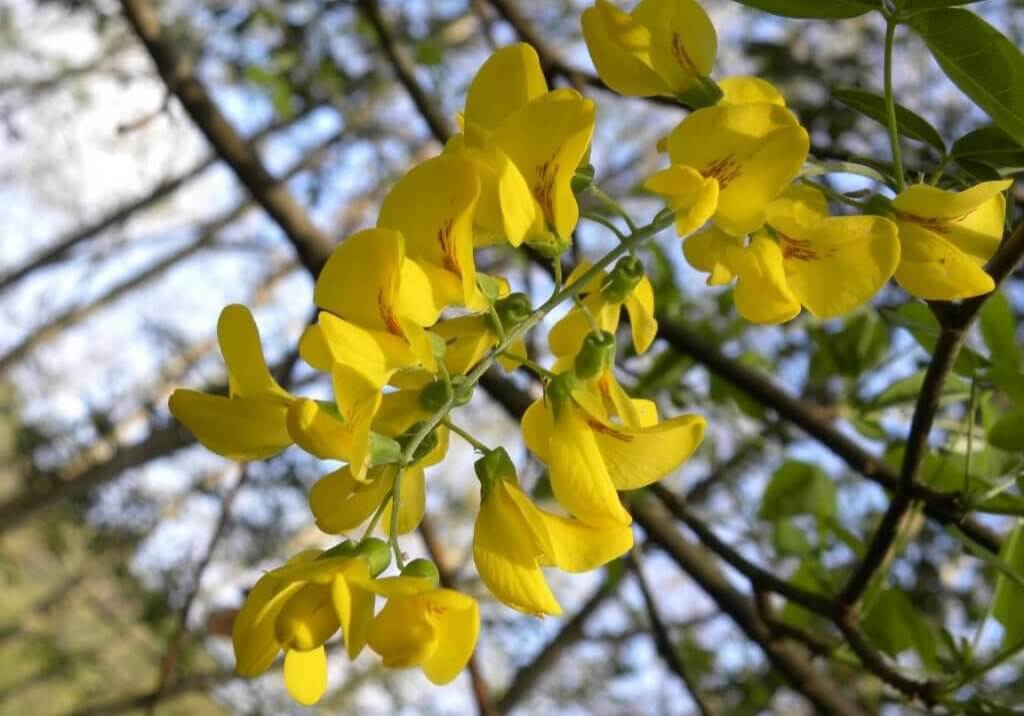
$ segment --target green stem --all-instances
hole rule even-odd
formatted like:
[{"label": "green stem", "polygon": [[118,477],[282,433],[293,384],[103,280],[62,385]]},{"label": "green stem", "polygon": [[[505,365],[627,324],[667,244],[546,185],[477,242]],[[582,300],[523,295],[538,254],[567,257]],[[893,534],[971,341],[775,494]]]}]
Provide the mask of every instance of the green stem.
[{"label": "green stem", "polygon": [[884,96],[887,124],[897,192],[901,192],[905,189],[904,173],[900,151],[893,86],[893,57],[895,33],[898,22],[892,14],[886,14],[886,30],[884,50]]},{"label": "green stem", "polygon": [[[400,498],[402,479],[407,462],[403,459],[402,467],[398,470],[395,476],[391,492],[392,509],[390,522],[389,537],[388,541],[394,553],[396,566],[400,570],[404,568],[404,560],[398,540],[398,527],[400,503]],[[410,457],[413,453],[409,453]]]},{"label": "green stem", "polygon": [[446,418],[441,422],[444,426],[467,442],[477,451],[483,454],[491,453],[491,449],[468,432],[454,423],[450,419]]},{"label": "green stem", "polygon": [[592,183],[589,188],[590,193],[602,203],[608,209],[622,218],[626,224],[630,232],[633,233],[637,231],[637,227],[630,216],[622,207],[619,203],[607,194],[595,184]]},{"label": "green stem", "polygon": [[964,482],[963,489],[966,494],[970,485],[970,478],[975,420],[977,392],[977,380],[972,376],[968,409],[967,448],[965,459],[964,474]]},{"label": "green stem", "polygon": [[826,185],[817,183],[804,177],[801,181],[805,184],[814,188],[820,191],[830,198],[838,202],[843,203],[861,210],[865,207],[864,203],[851,198],[832,189]]},{"label": "green stem", "polygon": [[370,521],[359,542],[362,543],[371,535],[379,522],[388,504],[391,503],[393,495],[393,490],[390,490],[377,508]]},{"label": "green stem", "polygon": [[521,364],[525,367],[531,370],[542,379],[551,379],[557,376],[553,372],[545,368],[536,362],[529,358],[507,350],[503,355],[508,358]]}]

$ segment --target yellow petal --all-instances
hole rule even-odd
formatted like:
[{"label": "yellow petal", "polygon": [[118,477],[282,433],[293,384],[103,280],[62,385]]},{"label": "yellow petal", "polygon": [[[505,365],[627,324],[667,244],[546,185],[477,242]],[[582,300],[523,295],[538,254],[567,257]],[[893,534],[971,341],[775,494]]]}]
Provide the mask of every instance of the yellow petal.
[{"label": "yellow petal", "polygon": [[431,682],[437,685],[447,684],[454,680],[466,666],[474,651],[479,632],[479,608],[477,602],[469,596],[447,589],[440,589],[427,593],[426,598],[429,611],[436,616],[439,638],[435,649],[426,657],[421,665],[424,673]]},{"label": "yellow petal", "polygon": [[521,428],[524,441],[530,451],[543,463],[549,464],[551,460],[548,442],[554,429],[554,423],[550,408],[546,403],[545,399],[541,398],[533,402],[527,409],[521,421]]},{"label": "yellow petal", "polygon": [[[481,189],[472,163],[458,156],[440,155],[415,166],[395,184],[381,204],[378,226],[399,231],[405,238],[407,256],[420,264],[434,288],[433,292],[442,305],[450,303],[465,305],[471,303],[477,291],[473,250],[473,213]],[[449,281],[460,287],[455,296],[446,295],[452,290],[446,286]],[[415,300],[422,301],[422,296],[410,296]]]},{"label": "yellow petal", "polygon": [[908,293],[926,300],[958,300],[988,293],[995,289],[994,281],[976,261],[938,234],[909,222],[901,222],[899,228],[901,248],[901,259],[894,278]]},{"label": "yellow petal", "polygon": [[826,219],[808,231],[794,222],[785,227],[790,233],[782,233],[782,229],[775,226],[783,256],[787,283],[794,294],[811,313],[821,318],[830,318],[842,315],[867,302],[892,276],[899,262],[900,248],[896,225],[888,219],[875,216],[843,216]]},{"label": "yellow petal", "polygon": [[[399,366],[392,364],[382,344],[378,339],[381,335],[391,336],[392,340],[400,340],[390,334],[381,334],[367,329],[326,312],[321,312],[319,318],[319,333],[330,356],[330,364],[344,364],[360,374],[371,384],[382,387],[386,384],[391,375]],[[408,359],[410,363],[414,360],[410,353]]]},{"label": "yellow petal", "polygon": [[579,210],[571,184],[572,178],[586,152],[594,128],[595,108],[593,102],[570,90],[556,90],[532,101],[513,114],[497,128],[491,138],[491,143],[506,153],[525,178],[534,198],[540,206],[548,226],[560,239],[569,240],[578,220]]},{"label": "yellow petal", "polygon": [[651,32],[632,16],[623,12],[606,0],[597,0],[596,5],[585,10],[581,18],[583,36],[594,65],[601,79],[614,91],[626,96],[641,96],[666,95],[672,93],[667,84],[653,68],[651,57]]},{"label": "yellow petal", "polygon": [[644,276],[626,300],[624,304],[630,318],[631,331],[634,348],[639,355],[646,352],[656,338],[658,325],[654,315],[655,307],[653,288],[648,278]]},{"label": "yellow petal", "polygon": [[347,655],[354,660],[366,645],[368,629],[374,615],[374,594],[360,585],[370,580],[365,560],[353,560],[349,574],[340,574],[336,576],[331,585],[332,602],[341,628]]},{"label": "yellow petal", "polygon": [[713,225],[706,229],[685,239],[683,243],[683,252],[687,262],[696,269],[709,273],[707,280],[708,285],[723,285],[733,280],[734,276],[733,268],[728,264],[729,248],[743,249],[743,240],[722,231]]},{"label": "yellow petal", "polygon": [[289,393],[280,387],[267,368],[257,327],[249,309],[239,304],[233,304],[223,308],[218,321],[218,341],[227,366],[232,388],[232,395],[242,397],[259,397],[273,399],[289,404],[293,399]]},{"label": "yellow petal", "polygon": [[302,587],[301,583],[290,585],[270,575],[264,575],[256,583],[248,595],[233,624],[232,640],[236,661],[236,671],[240,676],[251,677],[261,674],[270,667],[281,648],[274,631],[276,617],[292,595]]},{"label": "yellow petal", "polygon": [[336,363],[332,371],[332,382],[338,406],[344,418],[351,435],[348,459],[355,479],[364,480],[369,464],[369,457],[371,425],[382,400],[380,386],[373,384],[348,366]]},{"label": "yellow petal", "polygon": [[229,398],[179,388],[170,396],[169,407],[171,412],[208,450],[233,460],[246,461],[270,458],[293,443],[286,426],[287,404],[279,401],[256,398]]},{"label": "yellow petal", "polygon": [[707,14],[695,0],[641,0],[631,14],[651,32],[651,60],[653,68],[675,94],[681,94],[694,85],[698,77],[710,75],[717,51],[717,38],[715,30]]},{"label": "yellow petal", "polygon": [[1012,180],[1007,179],[980,183],[966,190],[958,192],[946,190],[926,184],[914,184],[907,188],[894,199],[892,205],[895,210],[920,217],[929,218],[956,219],[969,213],[1000,195],[1012,185]]},{"label": "yellow petal", "polygon": [[736,307],[741,316],[756,323],[780,323],[790,320],[800,313],[801,305],[789,286],[785,274],[782,252],[777,242],[760,235],[754,237],[747,248],[730,248],[727,252],[727,261],[738,277],[734,298]]},{"label": "yellow petal", "polygon": [[[403,470],[400,493],[400,503],[397,526],[398,535],[407,534],[417,529],[424,515],[426,494],[425,485],[425,474],[422,465],[416,465]],[[390,529],[392,521],[392,504],[388,504],[382,516],[380,524],[383,531],[386,535],[390,535]],[[390,479],[393,484],[393,472]]]},{"label": "yellow petal", "polygon": [[326,689],[327,681],[327,673],[326,652],[322,646],[309,651],[300,651],[290,650],[286,652],[284,663],[284,679],[289,695],[299,703],[306,706],[311,706],[319,701]]},{"label": "yellow petal", "polygon": [[384,499],[390,486],[389,482],[382,476],[385,471],[392,468],[384,466],[371,469],[366,482],[356,481],[349,466],[345,466],[324,476],[313,487],[309,496],[309,503],[319,529],[327,534],[337,534],[354,529],[365,522],[373,513]]},{"label": "yellow petal", "polygon": [[442,638],[436,619],[428,618],[428,603],[420,592],[409,596],[397,596],[389,598],[385,606],[370,624],[367,634],[367,642],[371,649],[381,656],[384,666],[388,668],[406,668],[420,665],[438,646]]},{"label": "yellow petal", "polygon": [[643,487],[661,479],[680,467],[693,453],[702,440],[706,424],[704,417],[693,415],[684,415],[646,427],[631,427],[623,425],[613,425],[593,414],[585,414],[594,436],[596,445],[611,482],[619,490],[628,490]]},{"label": "yellow petal", "polygon": [[472,123],[489,131],[494,130],[505,119],[530,101],[544,94],[547,90],[547,84],[536,51],[527,43],[517,43],[497,49],[481,67],[473,79],[467,92],[465,118],[467,123]]},{"label": "yellow petal", "polygon": [[558,502],[575,517],[594,525],[629,525],[631,518],[620,502],[598,443],[598,435],[592,425],[601,425],[597,421],[591,422],[588,417],[568,401],[554,421],[554,432],[549,435],[549,446],[550,458],[549,469],[552,488]]},{"label": "yellow petal", "polygon": [[364,230],[351,235],[336,248],[323,268],[315,284],[314,300],[317,305],[348,321],[369,329],[387,331],[397,335],[400,331],[394,311],[399,289],[400,274],[405,255],[404,238],[397,232],[381,228]]},{"label": "yellow petal", "polygon": [[519,488],[499,479],[492,488],[481,506],[475,525],[473,541],[474,562],[483,583],[496,598],[508,606],[528,614],[543,615],[559,615],[561,609],[546,581],[537,560],[545,553],[511,493]]},{"label": "yellow petal", "polygon": [[345,424],[331,408],[315,401],[303,398],[295,402],[287,412],[287,430],[291,438],[304,450],[321,459],[349,460],[353,447],[353,436],[351,426]]},{"label": "yellow petal", "polygon": [[330,372],[333,359],[326,342],[320,324],[307,326],[300,339],[298,348],[300,357],[313,368],[321,372]]},{"label": "yellow petal", "polygon": [[645,184],[646,188],[669,198],[669,206],[676,214],[676,229],[679,236],[687,236],[705,224],[715,212],[718,203],[719,189],[718,181],[713,178],[707,179],[697,170],[689,166],[676,164],[649,177]]},{"label": "yellow petal", "polygon": [[275,634],[283,649],[308,651],[319,647],[339,629],[339,622],[331,602],[330,587],[324,584],[308,583],[289,598],[275,620]]},{"label": "yellow petal", "polygon": [[746,104],[760,102],[765,102],[785,106],[785,100],[779,91],[769,82],[761,78],[753,76],[735,76],[722,79],[717,82],[724,95],[719,104]]},{"label": "yellow petal", "polygon": [[613,560],[627,552],[633,546],[633,536],[631,528],[625,525],[606,525],[598,527],[592,526],[580,521],[543,512],[543,517],[555,552],[548,557],[552,564],[567,572],[584,572],[592,570]]}]

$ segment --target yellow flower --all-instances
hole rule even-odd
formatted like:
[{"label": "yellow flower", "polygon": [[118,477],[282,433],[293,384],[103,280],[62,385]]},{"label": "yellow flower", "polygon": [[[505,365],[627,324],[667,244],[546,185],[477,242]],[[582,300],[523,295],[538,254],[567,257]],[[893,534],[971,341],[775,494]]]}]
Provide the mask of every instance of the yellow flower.
[{"label": "yellow flower", "polygon": [[703,438],[705,419],[695,415],[684,415],[662,422],[645,407],[637,409],[643,424],[635,427],[610,422],[600,397],[579,389],[570,373],[564,373],[549,386],[546,397],[533,403],[524,415],[522,425],[524,440],[531,451],[548,466],[553,492],[559,503],[581,521],[597,526],[628,525],[632,521],[619,500],[616,490],[638,489],[661,479],[679,467],[689,458]]},{"label": "yellow flower", "polygon": [[782,106],[786,105],[784,98],[777,88],[769,82],[761,78],[753,76],[734,76],[720,80],[719,85],[723,93],[723,95],[718,104],[722,105],[731,104],[770,103]]},{"label": "yellow flower", "polygon": [[[326,475],[315,484],[309,495],[309,502],[319,530],[331,534],[338,534],[355,529],[366,522],[388,496],[393,485],[398,469],[395,465],[384,465],[370,468],[365,481],[355,480],[349,465]],[[414,465],[403,470],[400,492],[401,499],[397,534],[402,535],[411,532],[419,526],[425,510],[425,476],[423,465]],[[385,535],[390,535],[391,509],[390,503],[378,523]]]},{"label": "yellow flower", "polygon": [[349,542],[336,552],[304,551],[292,558],[285,566],[269,572],[259,579],[248,595],[234,622],[232,636],[237,672],[242,676],[257,676],[269,668],[279,651],[285,651],[284,676],[286,686],[293,699],[305,705],[317,703],[326,688],[326,654],[322,644],[340,629],[350,658],[355,658],[366,643],[368,630],[374,611],[374,594],[364,587],[373,575],[385,568],[389,559],[387,547],[383,542],[376,541],[359,555],[354,554],[355,547]]},{"label": "yellow flower", "polygon": [[[478,461],[477,471],[482,483],[482,503],[475,525],[473,544],[474,561],[481,579],[494,596],[512,608],[534,615],[559,615],[561,610],[544,577],[541,566],[555,566],[568,572],[582,572],[594,569],[625,553],[633,544],[632,530],[626,525],[595,527],[576,520],[558,516],[537,508],[515,482],[514,467],[502,449]],[[496,464],[491,456],[498,454],[505,463],[495,470],[489,468]]]},{"label": "yellow flower", "polygon": [[[629,314],[633,345],[638,355],[646,352],[655,339],[657,332],[657,322],[654,316],[654,295],[652,285],[643,272],[643,267],[639,260],[632,256],[620,260],[610,273],[603,273],[586,286],[581,294],[583,307],[593,316],[599,329],[614,335],[617,329],[623,306]],[[579,351],[585,337],[592,330],[584,310],[577,306],[556,323],[549,334],[549,346],[556,357],[575,356]],[[589,261],[581,261],[565,283],[571,284],[592,266]]]},{"label": "yellow flower", "polygon": [[437,588],[432,580],[420,577],[400,576],[374,580],[368,587],[389,600],[368,628],[367,643],[383,660],[383,665],[388,668],[403,668],[420,667],[431,682],[439,685],[452,682],[466,666],[474,650],[479,631],[479,607],[473,598],[451,589]]},{"label": "yellow flower", "polygon": [[684,252],[691,265],[710,272],[708,284],[724,283],[736,277],[735,304],[741,316],[756,323],[780,323],[794,318],[804,306],[818,318],[831,318],[845,314],[866,302],[893,276],[900,259],[900,247],[895,224],[886,218],[875,216],[828,216],[827,201],[821,192],[809,186],[789,188],[783,196],[769,205],[766,218],[769,230],[755,232],[745,247],[741,238],[729,236],[714,226],[684,241]]},{"label": "yellow flower", "polygon": [[440,306],[463,305],[473,310],[485,310],[487,304],[477,287],[473,248],[473,215],[480,192],[480,185],[473,164],[457,156],[438,156],[424,162],[407,172],[392,188],[381,205],[378,226],[398,231],[404,236],[407,255],[418,263],[426,274],[433,291],[434,299]]},{"label": "yellow flower", "polygon": [[788,109],[773,102],[755,102],[747,104],[728,104],[696,110],[681,122],[668,137],[667,144],[672,166],[651,176],[645,185],[649,190],[668,197],[670,207],[677,213],[676,228],[681,237],[690,234],[710,219],[719,229],[736,237],[748,234],[764,224],[766,206],[782,192],[799,171],[808,153],[809,141],[807,133]]},{"label": "yellow flower", "polygon": [[465,113],[461,118],[463,132],[447,143],[445,154],[464,158],[475,168],[480,184],[480,195],[474,218],[474,241],[477,246],[507,241],[515,247],[528,240],[542,245],[569,241],[580,214],[571,186],[572,176],[587,152],[595,121],[595,104],[574,91],[562,89],[549,92],[535,51],[523,42],[498,49],[479,70],[469,88]]},{"label": "yellow flower", "polygon": [[1011,180],[984,182],[959,193],[923,184],[910,186],[898,195],[893,202],[902,248],[902,259],[895,275],[897,282],[909,293],[926,300],[956,300],[988,293],[994,289],[994,282],[982,267],[996,251],[1003,235],[1006,207],[1004,192],[1011,184]]},{"label": "yellow flower", "polygon": [[288,430],[286,418],[289,408],[297,400],[277,384],[266,366],[257,327],[247,307],[235,304],[223,309],[218,322],[218,340],[227,367],[229,382],[229,398],[185,389],[174,390],[169,402],[170,411],[207,449],[231,459],[243,461],[270,457],[292,444],[293,439]]},{"label": "yellow flower", "polygon": [[708,79],[713,66],[717,49],[717,38],[715,30],[703,8],[693,0],[642,0],[630,14],[625,13],[606,0],[597,0],[596,5],[584,11],[582,18],[583,35],[593,62],[601,79],[613,90],[627,96],[644,96],[661,95],[674,96],[690,106],[705,106],[714,103],[718,94]]}]

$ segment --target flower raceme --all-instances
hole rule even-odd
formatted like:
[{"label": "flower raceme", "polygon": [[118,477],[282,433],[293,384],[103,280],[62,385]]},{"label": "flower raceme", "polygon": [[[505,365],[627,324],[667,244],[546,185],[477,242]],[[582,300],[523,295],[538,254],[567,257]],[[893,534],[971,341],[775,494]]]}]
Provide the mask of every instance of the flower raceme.
[{"label": "flower raceme", "polygon": [[583,35],[590,55],[601,79],[614,91],[627,96],[673,96],[692,108],[714,104],[722,93],[709,79],[717,50],[717,35],[706,12],[695,0],[642,0],[631,13],[625,13],[606,0],[597,0],[596,5],[584,11],[582,18]]}]

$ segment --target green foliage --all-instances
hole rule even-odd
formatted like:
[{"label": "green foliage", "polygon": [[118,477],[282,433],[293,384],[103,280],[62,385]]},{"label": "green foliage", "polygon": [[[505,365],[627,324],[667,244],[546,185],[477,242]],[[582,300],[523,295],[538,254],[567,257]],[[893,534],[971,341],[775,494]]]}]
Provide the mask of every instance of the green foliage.
[{"label": "green foliage", "polygon": [[[946,150],[945,143],[938,131],[925,119],[911,110],[897,103],[895,107],[896,111],[897,130],[903,136],[927,144],[944,156]],[[864,90],[852,88],[833,88],[832,97],[838,101],[885,126],[887,122],[886,107],[884,98],[874,93]]]},{"label": "green foliage", "polygon": [[1024,142],[1024,56],[1014,44],[984,20],[969,10],[954,8],[943,8],[914,14],[908,22],[921,36],[947,76],[1003,129],[1018,142]]},{"label": "green foliage", "polygon": [[1018,172],[1024,170],[1024,146],[1003,130],[994,125],[986,125],[964,135],[954,142],[950,154],[962,166],[971,167],[982,166],[997,174],[1001,171]]},{"label": "green foliage", "polygon": [[992,616],[1003,626],[1004,631],[1003,642],[1005,646],[1014,645],[1024,641],[1024,611],[1021,607],[1024,602],[1024,569],[1024,526],[1018,524],[1004,542],[1000,557],[1006,567],[998,573],[991,609]]},{"label": "green foliage", "polygon": [[759,514],[761,518],[769,521],[796,515],[807,514],[819,517],[835,515],[837,510],[837,499],[835,486],[826,473],[817,466],[797,461],[787,461],[776,470],[762,496]]},{"label": "green foliage", "polygon": [[866,13],[878,7],[879,3],[871,0],[829,0],[825,2],[818,0],[734,0],[741,4],[773,14],[785,17],[807,19],[841,19],[857,17]]},{"label": "green foliage", "polygon": [[889,588],[880,592],[873,601],[863,620],[864,630],[876,647],[886,654],[894,657],[909,650],[915,651],[924,665],[931,670],[939,670],[937,655],[938,639],[933,629],[922,616],[921,611],[901,589]]}]

